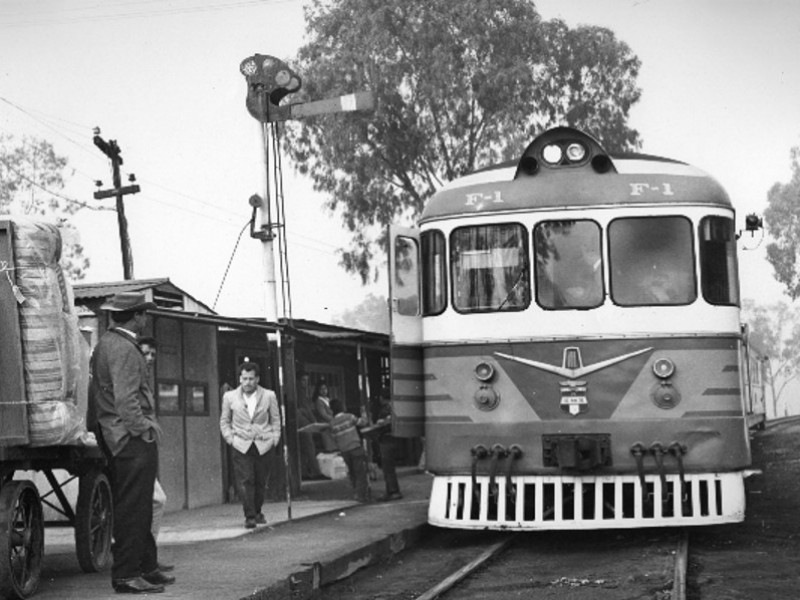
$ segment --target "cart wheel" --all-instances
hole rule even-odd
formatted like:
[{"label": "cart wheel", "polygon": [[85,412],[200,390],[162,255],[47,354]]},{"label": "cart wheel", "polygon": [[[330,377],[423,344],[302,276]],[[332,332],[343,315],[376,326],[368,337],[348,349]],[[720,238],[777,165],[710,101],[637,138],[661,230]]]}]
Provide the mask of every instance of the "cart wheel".
[{"label": "cart wheel", "polygon": [[101,571],[109,566],[112,560],[111,550],[113,527],[113,513],[111,489],[108,478],[101,471],[92,471],[80,477],[78,500],[76,506],[75,529],[76,552],[79,564],[83,571],[88,573]]},{"label": "cart wheel", "polygon": [[0,595],[7,598],[24,599],[32,595],[38,589],[44,552],[44,525],[41,501],[36,488],[31,481],[12,481],[4,483],[0,491]]}]

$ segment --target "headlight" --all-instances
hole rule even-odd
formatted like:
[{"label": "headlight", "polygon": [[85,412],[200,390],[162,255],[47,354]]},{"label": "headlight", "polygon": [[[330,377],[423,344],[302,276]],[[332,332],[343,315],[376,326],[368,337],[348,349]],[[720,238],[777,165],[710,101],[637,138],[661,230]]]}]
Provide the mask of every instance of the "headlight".
[{"label": "headlight", "polygon": [[475,368],[475,374],[477,378],[481,381],[485,382],[491,380],[494,375],[494,369],[492,365],[486,362],[480,362]]},{"label": "headlight", "polygon": [[653,364],[653,371],[656,376],[662,379],[670,378],[675,372],[675,365],[669,358],[658,358]]}]

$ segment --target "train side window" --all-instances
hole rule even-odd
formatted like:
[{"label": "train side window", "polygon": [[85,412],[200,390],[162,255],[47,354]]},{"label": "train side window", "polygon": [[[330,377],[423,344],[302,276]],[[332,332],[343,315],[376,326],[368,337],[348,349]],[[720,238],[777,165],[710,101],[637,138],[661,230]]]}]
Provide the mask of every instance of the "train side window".
[{"label": "train side window", "polygon": [[450,236],[450,253],[453,307],[460,312],[512,311],[526,308],[530,301],[529,268],[527,230],[520,224],[494,224],[456,228]]},{"label": "train side window", "polygon": [[711,304],[722,305],[739,305],[739,295],[737,269],[736,241],[734,223],[732,219],[720,216],[710,216],[702,219],[700,225],[701,284],[703,297]]},{"label": "train side window", "polygon": [[445,238],[443,232],[436,230],[430,230],[421,233],[420,237],[422,256],[422,279],[423,283],[422,292],[422,312],[424,316],[430,316],[442,313],[446,307],[446,259]]},{"label": "train side window", "polygon": [[609,224],[608,231],[611,284],[611,296],[615,303],[625,306],[658,305],[681,305],[693,303],[696,298],[692,225],[688,218],[677,216],[662,217],[644,217],[616,219]]},{"label": "train side window", "polygon": [[537,302],[545,309],[586,309],[600,306],[604,300],[601,232],[600,226],[596,222],[587,220],[542,221],[534,229],[534,237]]},{"label": "train side window", "polygon": [[394,277],[392,293],[397,314],[404,316],[415,316],[419,314],[419,263],[417,241],[409,237],[399,236],[395,240],[395,254]]}]

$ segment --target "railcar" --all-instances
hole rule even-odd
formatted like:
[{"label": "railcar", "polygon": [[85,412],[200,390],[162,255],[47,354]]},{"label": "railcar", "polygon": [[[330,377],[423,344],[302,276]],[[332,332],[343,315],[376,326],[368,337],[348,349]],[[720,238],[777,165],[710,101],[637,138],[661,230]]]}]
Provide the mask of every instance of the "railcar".
[{"label": "railcar", "polygon": [[450,181],[429,200],[416,228],[390,227],[391,378],[395,436],[425,436],[425,467],[433,476],[428,522],[450,528],[528,530],[621,528],[715,524],[743,521],[745,510],[744,480],[751,472],[747,413],[743,396],[743,337],[740,322],[735,213],[726,191],[708,174],[683,162],[641,154],[612,155],[591,135],[561,126],[536,137],[517,160]]}]

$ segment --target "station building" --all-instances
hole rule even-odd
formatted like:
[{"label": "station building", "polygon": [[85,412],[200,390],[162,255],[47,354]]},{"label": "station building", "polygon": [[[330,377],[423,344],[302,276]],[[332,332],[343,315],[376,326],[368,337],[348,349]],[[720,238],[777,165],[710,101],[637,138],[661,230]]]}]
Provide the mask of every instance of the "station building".
[{"label": "station building", "polygon": [[[389,379],[389,335],[297,319],[271,323],[259,318],[238,318],[222,316],[175,285],[167,278],[72,285],[82,332],[91,349],[108,327],[107,314],[99,307],[117,292],[142,291],[158,308],[150,313],[149,334],[157,340],[158,350],[153,376],[158,418],[165,434],[160,453],[159,478],[169,498],[168,510],[188,509],[236,500],[229,449],[219,434],[219,418],[223,391],[238,386],[237,366],[246,358],[260,365],[262,386],[275,390],[285,415],[283,444],[275,456],[269,488],[272,499],[284,498],[287,488],[294,496],[301,486],[296,414],[298,394],[306,394],[322,379],[329,387],[331,397],[344,401],[348,411],[358,414],[363,407],[367,411]],[[422,450],[419,440],[410,440],[402,450],[401,463],[415,464]]]}]

